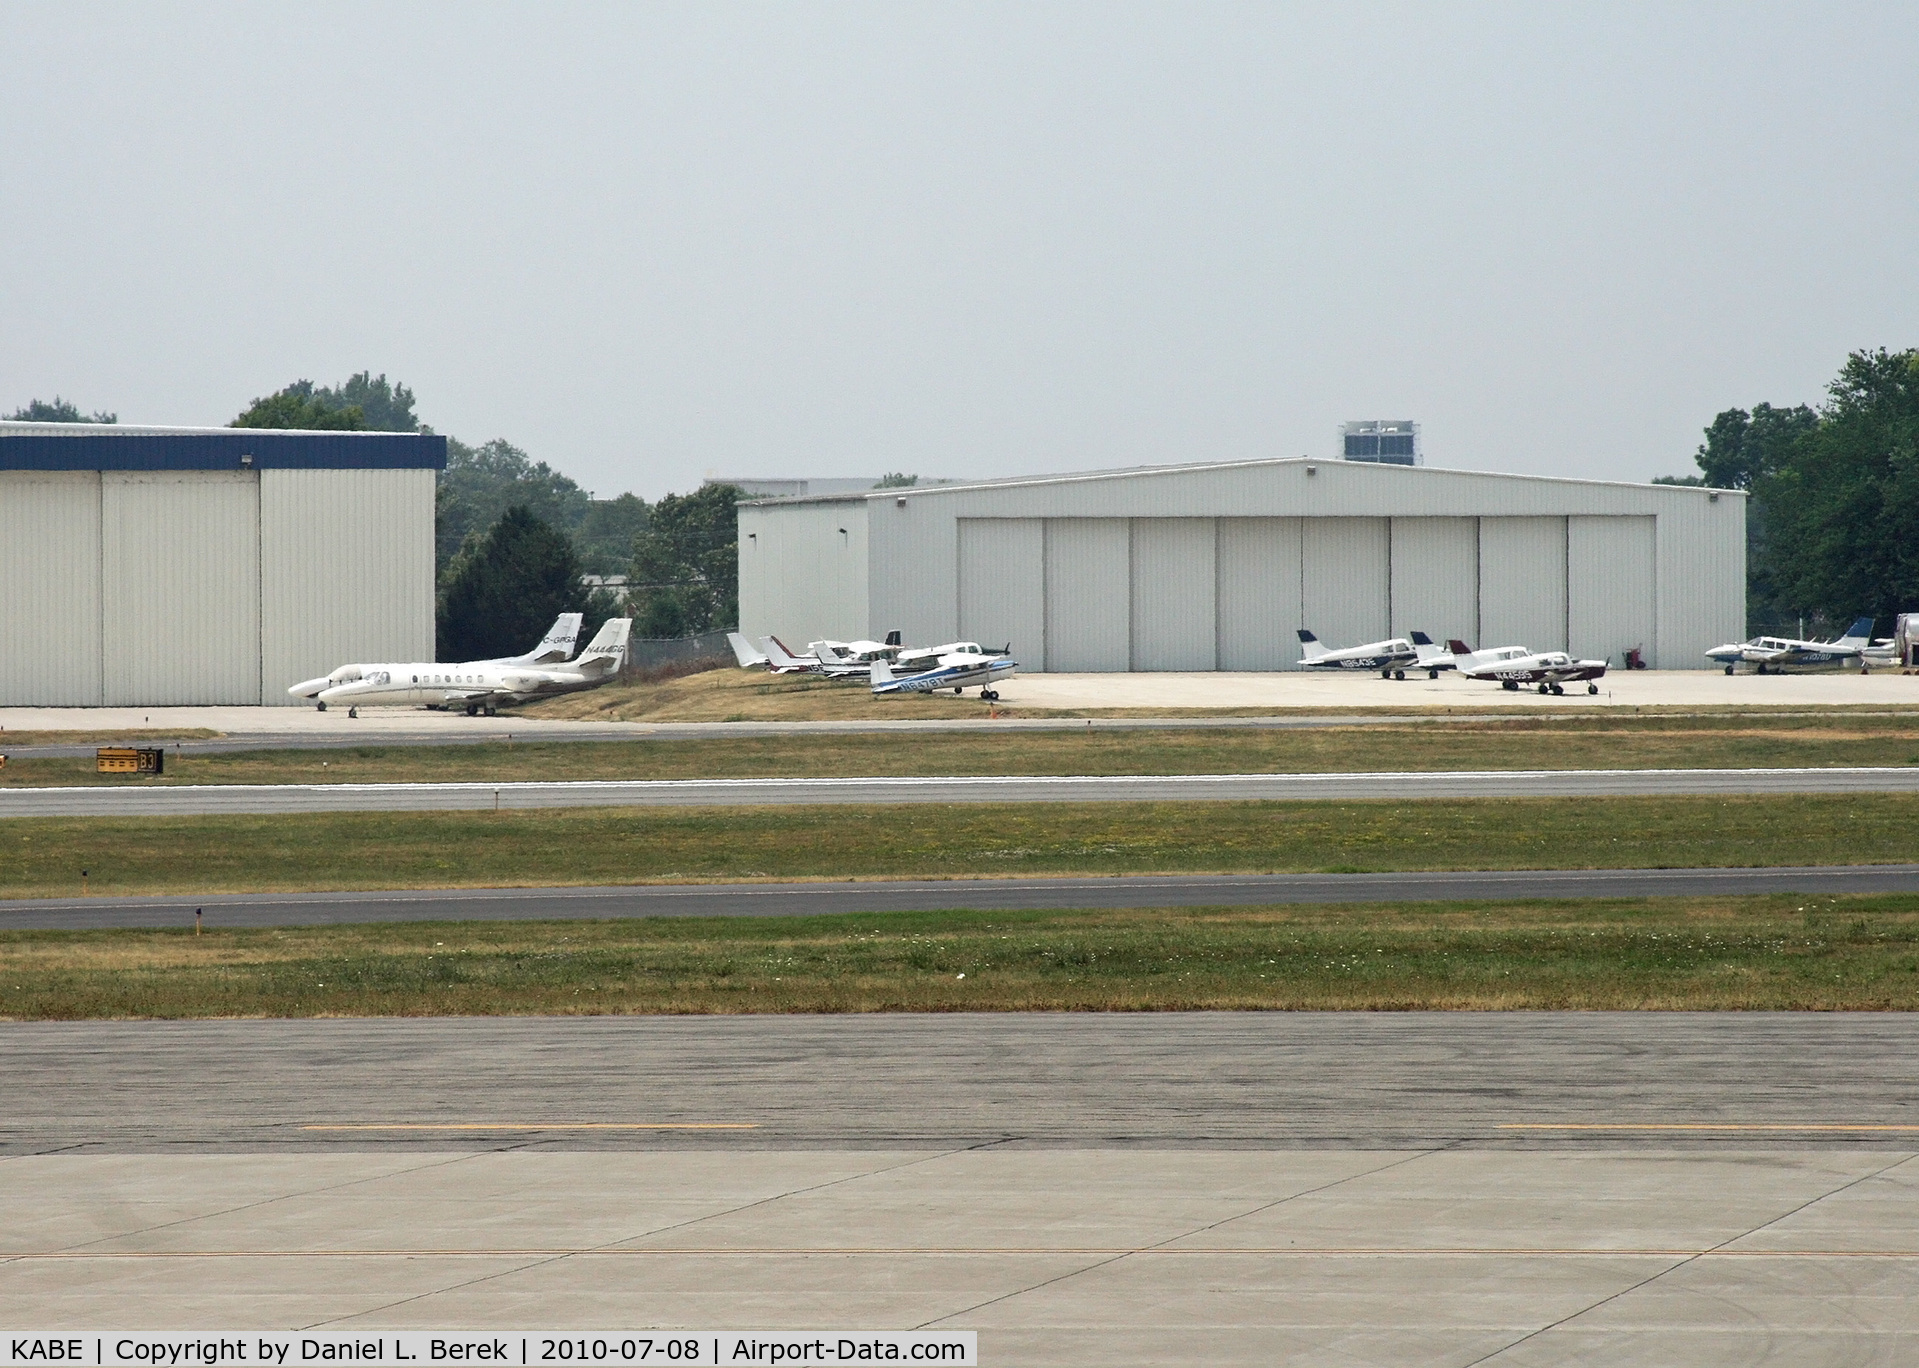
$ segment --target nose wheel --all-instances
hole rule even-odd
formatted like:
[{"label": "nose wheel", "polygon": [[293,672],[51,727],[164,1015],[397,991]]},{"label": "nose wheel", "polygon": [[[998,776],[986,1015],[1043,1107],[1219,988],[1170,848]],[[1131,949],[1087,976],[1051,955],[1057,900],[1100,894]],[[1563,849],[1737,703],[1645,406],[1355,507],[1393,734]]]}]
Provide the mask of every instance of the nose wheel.
[{"label": "nose wheel", "polygon": [[357,707],[350,707],[348,715],[351,718],[357,719],[358,714]]}]

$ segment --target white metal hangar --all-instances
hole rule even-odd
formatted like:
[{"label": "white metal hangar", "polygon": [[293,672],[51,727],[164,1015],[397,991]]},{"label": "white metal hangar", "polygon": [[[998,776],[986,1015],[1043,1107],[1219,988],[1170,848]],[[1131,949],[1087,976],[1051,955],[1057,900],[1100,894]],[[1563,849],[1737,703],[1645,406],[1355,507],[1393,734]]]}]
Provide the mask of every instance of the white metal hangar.
[{"label": "white metal hangar", "polygon": [[1614,662],[1635,646],[1654,667],[1700,668],[1703,650],[1743,635],[1745,607],[1745,496],[1737,492],[1291,458],[1169,466],[946,486],[743,502],[739,509],[741,627],[750,636],[777,634],[790,645],[818,638],[855,639],[900,627],[910,642],[1010,643],[1023,669],[1051,671],[1260,671],[1292,668],[1301,656],[1295,630],[1308,627],[1330,646],[1364,643],[1423,629],[1436,640],[1563,650]]},{"label": "white metal hangar", "polygon": [[445,438],[433,435],[0,422],[0,704],[53,706],[290,703],[285,687],[347,661],[434,658],[434,520],[436,471],[445,465]]}]

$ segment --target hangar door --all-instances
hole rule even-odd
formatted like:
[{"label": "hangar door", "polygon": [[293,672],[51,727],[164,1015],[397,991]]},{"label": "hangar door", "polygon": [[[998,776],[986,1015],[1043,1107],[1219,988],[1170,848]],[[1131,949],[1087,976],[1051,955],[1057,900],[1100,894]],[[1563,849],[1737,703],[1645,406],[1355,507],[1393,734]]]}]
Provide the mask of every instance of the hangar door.
[{"label": "hangar door", "polygon": [[1009,643],[1022,669],[1035,672],[1046,670],[1044,606],[1044,522],[1038,519],[962,519],[958,521],[959,637],[993,649]]},{"label": "hangar door", "polygon": [[1446,517],[1394,518],[1391,533],[1392,635],[1403,636],[1419,629],[1441,645],[1453,638],[1478,646],[1479,624],[1479,566],[1478,519]]},{"label": "hangar door", "polygon": [[0,706],[99,704],[100,696],[99,591],[100,587],[99,478],[94,472],[48,472],[0,471],[0,582],[6,589],[0,600]]},{"label": "hangar door", "polygon": [[1217,668],[1215,595],[1216,577],[1215,520],[1191,518],[1142,518],[1132,520],[1131,567],[1131,668],[1137,671],[1210,671]]},{"label": "hangar door", "polygon": [[1563,517],[1491,517],[1480,519],[1479,579],[1481,598],[1480,624],[1483,640],[1469,643],[1477,647],[1524,646],[1534,651],[1565,650],[1567,645],[1567,519]]},{"label": "hangar door", "polygon": [[257,472],[104,472],[101,476],[101,625],[104,642],[103,701],[107,704],[257,704],[261,701],[259,491]]},{"label": "hangar door", "polygon": [[1655,636],[1655,519],[1649,516],[1575,516],[1568,518],[1568,650],[1583,658],[1602,658],[1621,666],[1626,650],[1642,646],[1652,667]]},{"label": "hangar door", "polygon": [[1300,627],[1301,519],[1273,517],[1218,519],[1217,552],[1218,669],[1233,671],[1267,671],[1293,667],[1302,656],[1295,631]]},{"label": "hangar door", "polygon": [[1302,624],[1329,647],[1377,641],[1389,636],[1389,521],[1383,518],[1311,517],[1302,519]]},{"label": "hangar door", "polygon": [[1055,672],[1123,672],[1130,668],[1130,528],[1128,519],[1078,518],[1047,520],[1045,528],[1045,669]]}]

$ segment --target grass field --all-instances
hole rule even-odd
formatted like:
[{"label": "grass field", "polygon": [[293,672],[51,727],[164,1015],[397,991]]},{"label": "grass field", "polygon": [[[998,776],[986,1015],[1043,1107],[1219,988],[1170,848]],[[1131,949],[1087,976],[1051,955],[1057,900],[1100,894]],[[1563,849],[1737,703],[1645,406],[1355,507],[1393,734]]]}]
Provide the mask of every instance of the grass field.
[{"label": "grass field", "polygon": [[92,758],[14,758],[0,774],[0,786],[416,781],[471,781],[778,776],[883,776],[998,774],[1149,774],[1491,769],[1660,768],[1903,765],[1919,763],[1919,716],[1588,715],[1558,719],[1520,717],[1305,729],[1061,730],[970,734],[813,736],[666,741],[495,743],[452,746],[375,746],[169,755],[164,779],[97,775]]},{"label": "grass field", "polygon": [[1432,802],[1279,802],[901,805],[777,808],[580,809],[426,813],[346,813],[150,818],[17,818],[0,825],[0,891],[9,898],[78,894],[82,868],[95,894],[561,885],[759,879],[953,877],[999,875],[1808,865],[1910,861],[1919,829],[1919,794],[1694,798],[1514,799]]},{"label": "grass field", "polygon": [[810,918],[517,923],[449,923],[208,932],[21,932],[0,934],[0,1018],[933,1011],[1269,1009],[1730,1009],[1910,1010],[1919,1005],[1919,897],[1861,896],[1811,902],[1789,898],[1615,900],[1567,903],[1007,913],[962,911]]}]

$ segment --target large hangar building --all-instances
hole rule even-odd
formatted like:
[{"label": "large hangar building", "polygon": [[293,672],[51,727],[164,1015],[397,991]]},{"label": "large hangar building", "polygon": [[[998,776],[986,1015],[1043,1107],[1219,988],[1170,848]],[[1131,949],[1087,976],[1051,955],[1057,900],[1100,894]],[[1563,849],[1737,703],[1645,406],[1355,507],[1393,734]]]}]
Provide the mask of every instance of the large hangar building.
[{"label": "large hangar building", "polygon": [[1302,626],[1335,647],[1425,631],[1437,640],[1564,650],[1617,663],[1635,647],[1652,667],[1700,669],[1704,650],[1743,635],[1745,612],[1745,496],[1737,492],[1291,458],[1174,466],[745,502],[739,507],[741,629],[787,641],[863,638],[897,626],[910,642],[1010,642],[1023,669],[1049,671],[1268,671],[1296,667]]},{"label": "large hangar building", "polygon": [[445,465],[446,438],[436,435],[0,422],[0,706],[58,706],[291,703],[285,688],[351,660],[433,659],[435,473]]}]

